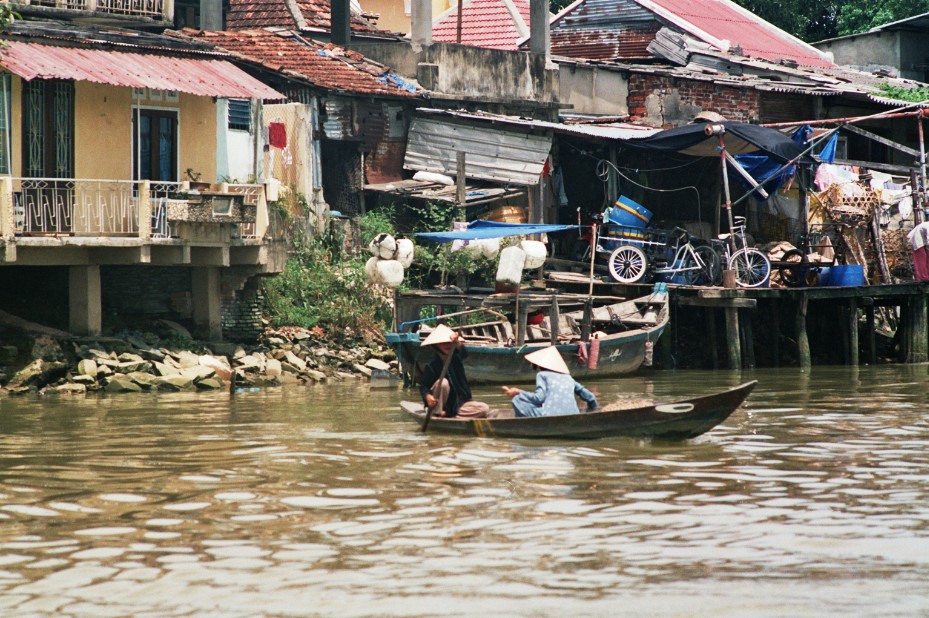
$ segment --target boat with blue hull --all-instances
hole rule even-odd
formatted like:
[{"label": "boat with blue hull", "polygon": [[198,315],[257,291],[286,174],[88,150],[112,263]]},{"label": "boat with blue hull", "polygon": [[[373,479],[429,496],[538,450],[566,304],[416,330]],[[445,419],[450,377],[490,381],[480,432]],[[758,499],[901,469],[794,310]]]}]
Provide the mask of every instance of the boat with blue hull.
[{"label": "boat with blue hull", "polygon": [[[466,353],[464,363],[470,381],[474,383],[502,383],[533,380],[536,372],[524,358],[527,353],[555,344],[568,363],[574,378],[584,379],[625,375],[637,370],[649,359],[653,345],[667,327],[669,316],[667,287],[657,283],[651,294],[630,300],[559,293],[488,294],[484,295],[444,294],[408,292],[397,296],[398,315],[410,318],[387,336],[388,342],[396,351],[406,383],[415,383],[420,368],[430,361],[433,351],[419,346],[437,322],[445,323],[461,335]],[[430,305],[430,312],[438,317],[418,318],[422,308]],[[475,317],[492,319],[474,322]]]}]

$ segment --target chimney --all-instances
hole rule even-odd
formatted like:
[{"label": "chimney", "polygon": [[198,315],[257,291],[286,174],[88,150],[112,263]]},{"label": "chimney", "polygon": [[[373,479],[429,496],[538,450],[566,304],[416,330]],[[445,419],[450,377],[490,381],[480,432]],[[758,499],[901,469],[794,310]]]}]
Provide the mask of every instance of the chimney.
[{"label": "chimney", "polygon": [[223,30],[223,23],[222,0],[200,0],[199,5],[200,10],[199,29],[209,31],[219,31]]},{"label": "chimney", "polygon": [[411,39],[414,45],[430,45],[432,42],[432,4],[431,0],[412,0],[411,13]]},{"label": "chimney", "polygon": [[350,4],[350,0],[330,0],[331,22],[331,43],[345,47],[350,43],[351,36],[350,23],[351,17]]},{"label": "chimney", "polygon": [[550,47],[549,4],[547,0],[530,0],[530,51],[532,54],[544,57],[546,65],[550,62]]}]

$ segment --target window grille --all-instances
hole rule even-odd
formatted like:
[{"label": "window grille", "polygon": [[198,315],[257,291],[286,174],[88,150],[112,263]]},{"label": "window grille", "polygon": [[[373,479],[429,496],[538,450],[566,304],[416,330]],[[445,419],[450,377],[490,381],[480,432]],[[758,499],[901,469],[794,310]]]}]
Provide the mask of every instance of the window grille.
[{"label": "window grille", "polygon": [[249,131],[251,123],[251,110],[250,101],[246,99],[228,99],[228,129],[235,130]]}]

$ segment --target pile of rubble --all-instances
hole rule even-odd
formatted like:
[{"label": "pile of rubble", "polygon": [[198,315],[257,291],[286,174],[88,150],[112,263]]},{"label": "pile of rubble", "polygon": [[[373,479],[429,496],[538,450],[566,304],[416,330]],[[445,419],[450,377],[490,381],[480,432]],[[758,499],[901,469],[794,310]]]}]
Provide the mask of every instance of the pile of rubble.
[{"label": "pile of rubble", "polygon": [[266,332],[259,344],[248,349],[242,346],[223,344],[195,351],[170,349],[152,333],[115,338],[75,339],[59,341],[57,349],[46,341],[44,354],[13,375],[0,389],[0,394],[20,394],[36,392],[43,394],[81,394],[97,391],[108,392],[177,391],[258,388],[269,386],[310,384],[349,379],[390,380],[397,376],[398,366],[393,350],[375,345],[356,347],[336,346],[316,339],[313,332],[298,327]]}]

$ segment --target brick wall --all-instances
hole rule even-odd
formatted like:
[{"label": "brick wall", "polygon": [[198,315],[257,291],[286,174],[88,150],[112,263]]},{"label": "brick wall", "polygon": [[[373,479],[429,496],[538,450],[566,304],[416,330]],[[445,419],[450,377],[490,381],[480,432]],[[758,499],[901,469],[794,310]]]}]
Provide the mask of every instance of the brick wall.
[{"label": "brick wall", "polygon": [[261,277],[255,276],[248,279],[242,287],[229,296],[227,290],[236,286],[239,280],[234,273],[224,274],[222,282],[223,291],[221,323],[224,340],[232,342],[247,343],[254,343],[263,332],[262,313],[262,305],[263,299],[261,287]]},{"label": "brick wall", "polygon": [[635,120],[643,120],[656,127],[671,128],[689,123],[698,112],[705,111],[717,112],[728,120],[743,122],[758,122],[760,115],[760,92],[751,89],[722,86],[709,81],[684,80],[656,75],[632,73],[629,77],[628,98],[629,113]]}]

